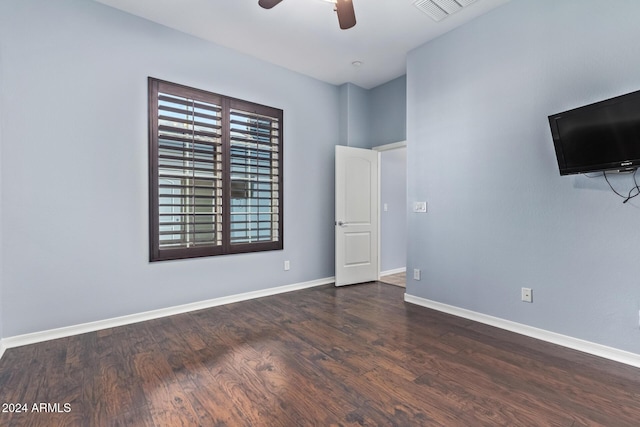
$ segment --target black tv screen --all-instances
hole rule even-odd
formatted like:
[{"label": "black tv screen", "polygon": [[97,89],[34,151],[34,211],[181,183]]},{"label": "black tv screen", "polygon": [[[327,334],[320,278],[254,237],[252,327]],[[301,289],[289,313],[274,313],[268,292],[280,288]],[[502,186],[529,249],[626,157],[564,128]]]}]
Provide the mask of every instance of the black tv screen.
[{"label": "black tv screen", "polygon": [[549,121],[554,142],[560,174],[564,175],[607,170],[632,170],[640,166],[640,91],[631,93],[549,116]]}]

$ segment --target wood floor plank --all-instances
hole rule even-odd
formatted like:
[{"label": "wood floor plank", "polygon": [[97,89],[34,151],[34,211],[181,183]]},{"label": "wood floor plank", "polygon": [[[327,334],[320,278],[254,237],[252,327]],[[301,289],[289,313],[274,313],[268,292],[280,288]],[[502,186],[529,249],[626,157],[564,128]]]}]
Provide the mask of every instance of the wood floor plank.
[{"label": "wood floor plank", "polygon": [[[307,360],[303,355],[306,351],[313,349],[278,325],[258,313],[254,304],[235,304],[228,309],[235,315],[234,329],[236,335],[243,336],[243,343],[249,346],[254,352],[244,349],[246,363],[236,362],[234,366],[244,366],[248,369],[244,374],[253,376],[252,372],[256,374],[258,383],[249,382],[254,388],[261,382],[263,391],[269,393],[274,404],[274,414],[284,411],[287,425],[298,425],[315,412],[314,418],[322,425],[330,425],[340,420],[332,412],[333,401],[325,398],[331,395],[331,389],[322,390],[328,383],[316,375],[313,382],[309,381],[309,376],[315,373],[308,370],[311,363],[306,366],[300,361]],[[275,416],[274,423],[280,422],[283,416]],[[324,409],[320,412],[316,411],[319,405]],[[249,335],[244,332],[255,331]]]},{"label": "wood floor plank", "polygon": [[0,403],[49,404],[47,412],[0,413],[1,426],[217,426],[409,426],[639,426],[640,414],[640,370],[492,327],[403,302],[403,288],[375,282],[347,287],[324,286],[227,305],[7,350],[0,364]]},{"label": "wood floor plank", "polygon": [[[579,373],[570,372],[554,367],[540,367],[534,368],[521,358],[517,360],[508,360],[511,353],[487,346],[482,350],[478,349],[483,343],[470,343],[465,340],[467,348],[476,348],[473,352],[465,355],[464,360],[465,364],[476,370],[482,368],[491,374],[492,382],[497,386],[501,386],[511,399],[515,399],[522,393],[524,401],[528,401],[527,396],[538,396],[537,399],[543,401],[546,407],[558,413],[565,411],[567,407],[574,407],[574,412],[585,415],[589,415],[587,419],[603,422],[616,415],[619,422],[630,421],[625,415],[625,409],[637,404],[638,400],[631,398],[621,390],[614,390],[595,381],[585,381],[575,382],[582,377]],[[612,402],[609,397],[612,392],[617,396],[617,402]],[[491,370],[487,369],[486,366],[491,366]]]}]

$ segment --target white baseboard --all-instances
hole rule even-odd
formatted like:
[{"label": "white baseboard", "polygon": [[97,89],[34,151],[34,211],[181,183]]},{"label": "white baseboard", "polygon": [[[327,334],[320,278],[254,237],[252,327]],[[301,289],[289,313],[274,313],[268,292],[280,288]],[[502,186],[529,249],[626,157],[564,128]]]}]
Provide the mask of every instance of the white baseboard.
[{"label": "white baseboard", "polygon": [[379,276],[384,276],[389,275],[402,273],[406,272],[406,267],[401,267],[403,268],[399,268],[380,272]]},{"label": "white baseboard", "polygon": [[335,279],[331,277],[311,281],[250,292],[191,303],[108,319],[60,328],[4,338],[0,343],[0,358],[5,349],[27,345],[46,341],[130,324],[204,309],[227,304],[259,298],[333,283]]},{"label": "white baseboard", "polygon": [[495,317],[445,304],[415,296],[405,293],[404,300],[411,303],[471,320],[555,344],[618,362],[636,367],[640,367],[640,355],[568,336]]}]

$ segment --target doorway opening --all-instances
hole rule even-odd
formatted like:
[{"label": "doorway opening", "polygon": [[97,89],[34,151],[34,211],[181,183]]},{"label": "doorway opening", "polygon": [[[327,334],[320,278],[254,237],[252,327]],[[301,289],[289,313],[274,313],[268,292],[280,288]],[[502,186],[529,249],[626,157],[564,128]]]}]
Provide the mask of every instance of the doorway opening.
[{"label": "doorway opening", "polygon": [[400,142],[372,148],[379,152],[380,173],[379,198],[380,209],[379,234],[379,281],[396,286],[406,287],[407,231],[407,215],[408,211],[407,196],[407,144],[405,140]]}]

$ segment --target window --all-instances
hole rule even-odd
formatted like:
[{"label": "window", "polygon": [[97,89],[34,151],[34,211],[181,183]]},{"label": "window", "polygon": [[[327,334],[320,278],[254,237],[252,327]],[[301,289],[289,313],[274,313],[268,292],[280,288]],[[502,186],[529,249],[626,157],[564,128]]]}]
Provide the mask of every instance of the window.
[{"label": "window", "polygon": [[283,249],[282,189],[282,139],[283,111],[277,109],[155,79],[149,77],[150,245],[150,260],[155,261],[248,252]]}]

